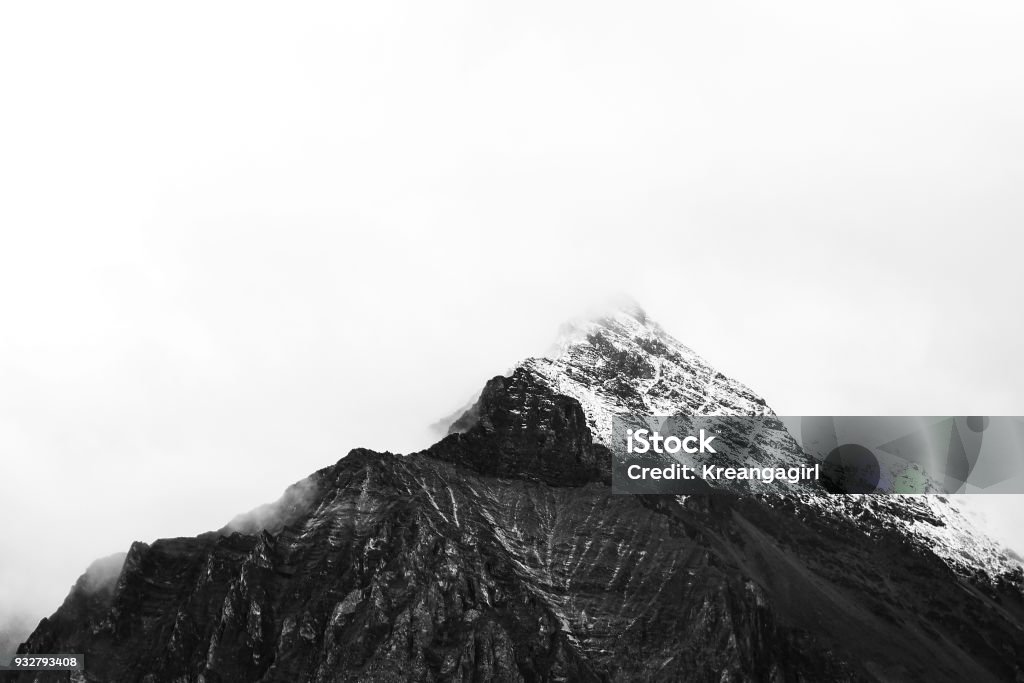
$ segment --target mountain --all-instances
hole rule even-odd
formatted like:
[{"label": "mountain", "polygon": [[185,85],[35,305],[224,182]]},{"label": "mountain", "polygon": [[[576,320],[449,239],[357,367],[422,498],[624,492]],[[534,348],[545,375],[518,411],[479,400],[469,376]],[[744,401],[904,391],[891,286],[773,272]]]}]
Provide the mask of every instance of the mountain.
[{"label": "mountain", "polygon": [[[764,400],[741,384],[722,375],[633,307],[571,327],[550,357],[529,359],[487,383],[478,399],[432,448],[405,456],[359,449],[287,489],[280,500],[239,517],[215,533],[132,545],[115,579],[79,581],[57,613],[40,623],[21,653],[86,652],[87,673],[77,680],[124,681],[555,681],[683,680],[692,681],[1024,681],[1024,576],[1019,565],[940,497],[787,495],[633,496],[610,493],[610,417],[630,411],[674,414],[773,414]],[[14,680],[67,680],[67,674],[22,674]],[[784,448],[767,457],[790,458]]]}]

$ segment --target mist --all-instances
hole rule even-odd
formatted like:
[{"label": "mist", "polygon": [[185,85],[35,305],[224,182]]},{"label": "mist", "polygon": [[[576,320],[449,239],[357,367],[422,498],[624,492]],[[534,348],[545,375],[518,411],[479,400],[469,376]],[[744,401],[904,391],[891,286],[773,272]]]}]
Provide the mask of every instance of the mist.
[{"label": "mist", "polygon": [[[790,1],[770,6],[744,2],[709,5],[580,3],[307,5],[285,8],[268,4],[5,4],[0,20],[0,282],[0,619],[22,634],[53,612],[91,561],[145,541],[218,529],[356,447],[410,453],[437,438],[429,427],[473,399],[487,379],[546,349],[563,322],[626,290],[670,333],[761,394],[779,414],[1024,414],[1022,239],[1024,8],[1020,3],[861,3],[846,8]],[[1019,552],[1022,524],[1005,525]]]},{"label": "mist", "polygon": [[92,595],[112,592],[121,573],[127,553],[121,552],[93,561],[81,577],[77,585],[85,594]]}]

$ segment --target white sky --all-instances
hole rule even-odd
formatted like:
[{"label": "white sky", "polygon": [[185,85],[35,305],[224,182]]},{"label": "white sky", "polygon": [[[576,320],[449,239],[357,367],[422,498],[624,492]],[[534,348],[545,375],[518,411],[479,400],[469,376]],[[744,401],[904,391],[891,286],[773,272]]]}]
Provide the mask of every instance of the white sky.
[{"label": "white sky", "polygon": [[[561,321],[621,290],[630,291],[666,329],[787,414],[1024,414],[1022,227],[1024,216],[1024,4],[1017,2],[785,2],[302,3],[3,3],[0,11],[0,614],[49,615],[90,560],[143,540],[213,529],[357,446],[406,452],[429,443],[424,427],[463,404],[491,376],[547,346]],[[992,527],[1024,548],[1022,505],[1004,505]]]}]

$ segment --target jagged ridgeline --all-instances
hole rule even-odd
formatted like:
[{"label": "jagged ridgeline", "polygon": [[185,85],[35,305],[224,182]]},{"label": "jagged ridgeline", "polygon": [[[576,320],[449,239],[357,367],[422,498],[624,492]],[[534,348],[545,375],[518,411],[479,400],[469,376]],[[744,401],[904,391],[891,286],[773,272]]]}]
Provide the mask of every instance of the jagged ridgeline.
[{"label": "jagged ridgeline", "polygon": [[[772,414],[762,398],[717,371],[633,308],[573,327],[550,357],[525,360],[509,374],[488,381],[477,403],[453,424],[449,435],[425,451],[406,456],[357,450],[288,489],[280,501],[242,516],[217,533],[133,545],[117,573],[107,563],[82,579],[53,616],[40,622],[21,653],[86,653],[86,681],[133,681],[585,681],[654,680],[717,681],[1024,681],[1024,607],[1020,564],[977,531],[941,497],[850,496],[678,497],[611,495],[608,441],[613,414]],[[14,680],[67,680],[68,674],[24,673]]]}]

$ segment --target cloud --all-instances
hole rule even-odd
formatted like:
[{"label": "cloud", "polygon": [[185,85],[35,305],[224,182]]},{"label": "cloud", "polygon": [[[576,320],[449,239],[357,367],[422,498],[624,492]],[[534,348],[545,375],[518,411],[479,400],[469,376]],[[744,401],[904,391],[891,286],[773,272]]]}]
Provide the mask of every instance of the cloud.
[{"label": "cloud", "polygon": [[19,645],[24,642],[38,623],[38,619],[34,619],[26,614],[0,615],[0,663],[6,665],[15,654]]},{"label": "cloud", "polygon": [[236,533],[253,534],[265,530],[271,533],[276,533],[306,512],[320,493],[322,472],[318,472],[288,487],[280,498],[272,503],[261,505],[246,513],[241,514],[232,519],[219,533],[225,534]]},{"label": "cloud", "polygon": [[98,559],[92,562],[76,584],[77,588],[90,595],[112,592],[118,580],[128,553],[120,552]]}]

